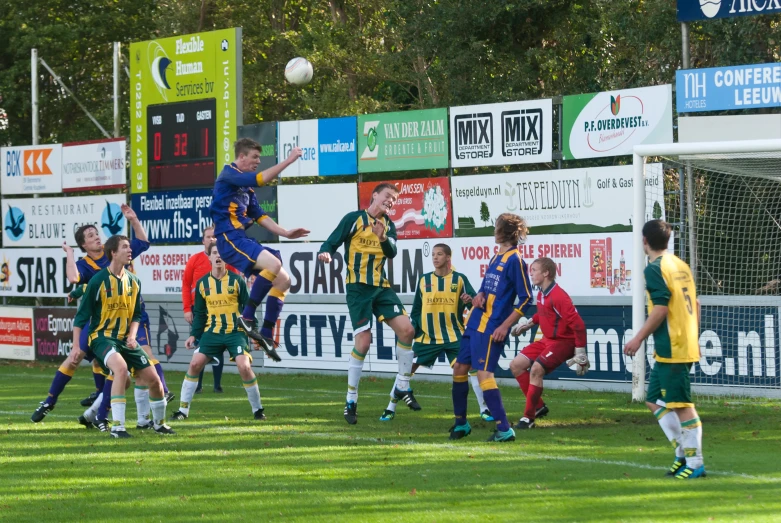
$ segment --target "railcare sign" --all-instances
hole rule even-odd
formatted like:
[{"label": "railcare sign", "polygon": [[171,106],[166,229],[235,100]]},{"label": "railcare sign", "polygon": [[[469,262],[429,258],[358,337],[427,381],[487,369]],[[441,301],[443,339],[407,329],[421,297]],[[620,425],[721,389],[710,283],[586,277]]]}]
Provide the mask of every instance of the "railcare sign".
[{"label": "railcare sign", "polygon": [[777,0],[677,0],[677,17],[679,22],[687,22],[691,21],[767,14],[771,15],[781,13],[781,1]]},{"label": "railcare sign", "polygon": [[237,127],[242,124],[242,63],[241,28],[235,28],[133,43],[130,48],[131,101],[130,164],[131,191],[147,192],[149,188],[156,189],[205,185],[213,181],[223,165],[232,161]]},{"label": "railcare sign", "polygon": [[548,99],[525,102],[515,102],[455,107],[450,107],[450,146],[452,167],[464,167],[520,164],[550,162],[552,158],[552,101]]},{"label": "railcare sign", "polygon": [[767,64],[745,65],[676,71],[676,105],[678,113],[749,109],[773,107],[781,107],[781,64],[769,63]]},{"label": "railcare sign", "polygon": [[563,112],[564,142],[562,148],[562,153],[565,160],[626,155],[632,154],[634,145],[644,144],[673,143],[672,124],[672,93],[671,84],[656,86],[563,97]]},{"label": "railcare sign", "polygon": [[447,108],[363,115],[358,117],[358,172],[380,172],[448,168],[448,129]]}]

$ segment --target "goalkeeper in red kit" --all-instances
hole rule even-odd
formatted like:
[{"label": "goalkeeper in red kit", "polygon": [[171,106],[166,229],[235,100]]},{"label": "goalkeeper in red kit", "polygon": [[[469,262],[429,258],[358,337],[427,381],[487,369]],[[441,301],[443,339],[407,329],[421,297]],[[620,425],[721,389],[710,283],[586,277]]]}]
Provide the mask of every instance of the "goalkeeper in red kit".
[{"label": "goalkeeper in red kit", "polygon": [[547,408],[541,400],[544,376],[566,362],[569,366],[576,365],[576,372],[580,377],[587,372],[589,365],[586,349],[587,339],[585,325],[570,297],[556,282],[557,266],[552,259],[543,257],[533,261],[530,270],[531,283],[541,289],[537,297],[537,312],[528,323],[515,325],[511,333],[516,336],[538,324],[542,330],[543,339],[530,344],[519,353],[511,362],[510,369],[518,381],[526,397],[526,406],[524,415],[513,428],[526,429],[534,428],[536,418],[547,413]]}]

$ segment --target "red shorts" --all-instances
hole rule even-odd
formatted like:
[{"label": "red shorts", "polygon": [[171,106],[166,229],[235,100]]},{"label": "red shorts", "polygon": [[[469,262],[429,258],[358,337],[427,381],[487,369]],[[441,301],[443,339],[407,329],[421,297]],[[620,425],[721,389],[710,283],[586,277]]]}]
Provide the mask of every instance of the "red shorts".
[{"label": "red shorts", "polygon": [[553,371],[567,360],[574,356],[575,345],[574,340],[552,340],[543,338],[542,340],[532,343],[522,350],[521,354],[528,358],[532,363],[536,361],[540,363],[546,371],[546,374]]}]

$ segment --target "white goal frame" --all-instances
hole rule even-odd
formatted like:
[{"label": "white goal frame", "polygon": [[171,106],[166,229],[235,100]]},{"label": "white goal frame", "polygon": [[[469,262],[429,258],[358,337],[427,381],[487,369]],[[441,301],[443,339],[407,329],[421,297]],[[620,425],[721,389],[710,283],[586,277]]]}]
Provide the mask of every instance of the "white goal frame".
[{"label": "white goal frame", "polygon": [[[645,222],[646,197],[645,180],[645,166],[647,157],[694,155],[756,153],[767,152],[781,154],[781,139],[759,140],[658,144],[638,145],[633,148],[633,184],[634,204],[632,225],[633,243],[633,261],[632,328],[633,333],[638,333],[646,319],[646,307],[644,269],[646,265],[646,258],[643,247],[642,228]],[[644,342],[633,359],[632,372],[632,399],[639,402],[645,401],[646,393],[645,375],[646,371],[646,343]]]}]

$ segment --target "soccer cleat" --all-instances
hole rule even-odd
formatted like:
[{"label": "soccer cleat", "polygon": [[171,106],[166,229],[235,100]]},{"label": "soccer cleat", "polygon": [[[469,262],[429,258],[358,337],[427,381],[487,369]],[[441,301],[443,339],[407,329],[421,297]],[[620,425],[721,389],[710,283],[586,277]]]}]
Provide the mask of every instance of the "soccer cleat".
[{"label": "soccer cleat", "polygon": [[481,414],[481,419],[486,422],[491,422],[495,421],[495,420],[488,409],[485,409]]},{"label": "soccer cleat", "polygon": [[163,424],[159,426],[154,428],[154,431],[159,434],[168,435],[172,435],[176,434],[171,427],[165,424]]},{"label": "soccer cleat", "polygon": [[98,391],[94,391],[86,398],[80,401],[81,406],[86,407],[88,407],[92,405],[96,400],[100,393]]},{"label": "soccer cleat", "polygon": [[124,428],[112,428],[109,432],[111,437],[116,438],[130,438],[133,436],[127,432]]},{"label": "soccer cleat", "polygon": [[357,404],[354,402],[346,402],[344,409],[344,417],[348,424],[352,425],[357,424]]},{"label": "soccer cleat", "polygon": [[45,402],[40,402],[40,405],[32,415],[30,420],[35,423],[42,421],[47,414],[54,408],[54,405],[51,405]]},{"label": "soccer cleat", "polygon": [[514,431],[511,427],[508,431],[501,431],[497,430],[485,441],[490,442],[507,442],[516,440]]},{"label": "soccer cleat", "polygon": [[165,396],[166,404],[170,403],[175,398],[175,394],[169,391]]},{"label": "soccer cleat", "polygon": [[245,330],[247,336],[257,342],[257,346],[271,359],[276,362],[281,362],[282,360],[276,350],[277,344],[270,338],[265,337],[256,330],[256,321],[239,316],[238,321],[239,327]]},{"label": "soccer cleat", "polygon": [[449,440],[456,440],[461,439],[471,434],[471,425],[467,422],[462,425],[453,425],[450,429],[450,433]]},{"label": "soccer cleat", "polygon": [[274,361],[277,362],[281,362],[283,358],[281,358],[276,350],[278,344],[273,339],[260,335],[261,339],[259,342],[259,345],[266,355]]},{"label": "soccer cleat", "polygon": [[702,477],[706,477],[706,472],[703,464],[701,466],[695,469],[685,466],[674,476],[676,480],[677,479],[681,480],[694,479]]},{"label": "soccer cleat", "polygon": [[178,410],[172,414],[170,418],[170,420],[175,421],[182,421],[188,419],[188,415],[179,410]]},{"label": "soccer cleat", "polygon": [[146,424],[137,423],[136,428],[137,429],[141,430],[152,429],[154,425],[152,421],[148,421]]},{"label": "soccer cleat", "polygon": [[535,419],[538,419],[547,416],[549,413],[549,409],[545,403],[542,407],[536,410]]},{"label": "soccer cleat", "polygon": [[195,394],[201,394],[202,392],[202,386],[201,388],[197,388],[195,391]]},{"label": "soccer cleat", "polygon": [[379,421],[390,421],[394,419],[395,415],[395,411],[389,410],[390,409],[385,409],[382,415],[380,416]]},{"label": "soccer cleat", "polygon": [[83,425],[85,428],[90,429],[94,427],[93,423],[86,418],[85,416],[81,415],[80,415],[78,419],[79,424]]},{"label": "soccer cleat", "polygon": [[224,392],[222,388],[223,387],[215,387],[214,389],[214,393],[222,393]]},{"label": "soccer cleat", "polygon": [[267,418],[264,413],[264,408],[261,408],[254,412],[254,419],[256,420],[263,421],[267,419]]},{"label": "soccer cleat", "polygon": [[668,476],[674,476],[682,469],[686,466],[686,461],[685,457],[677,457],[673,463],[670,468],[665,475]]},{"label": "soccer cleat", "polygon": [[394,388],[394,394],[395,398],[399,400],[404,402],[408,407],[414,411],[418,411],[422,410],[422,408],[415,398],[411,389],[407,391],[400,391],[398,388]]},{"label": "soccer cleat", "polygon": [[108,421],[108,420],[103,419],[105,420],[98,420],[92,424],[101,431],[99,432],[109,432],[110,430],[110,425]]},{"label": "soccer cleat", "polygon": [[523,430],[535,428],[535,424],[534,420],[530,420],[526,417],[521,417],[517,423],[513,427],[516,429]]}]

